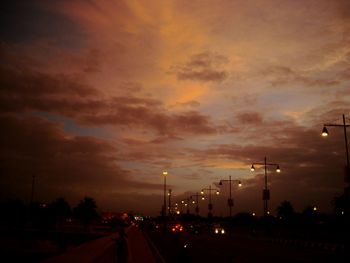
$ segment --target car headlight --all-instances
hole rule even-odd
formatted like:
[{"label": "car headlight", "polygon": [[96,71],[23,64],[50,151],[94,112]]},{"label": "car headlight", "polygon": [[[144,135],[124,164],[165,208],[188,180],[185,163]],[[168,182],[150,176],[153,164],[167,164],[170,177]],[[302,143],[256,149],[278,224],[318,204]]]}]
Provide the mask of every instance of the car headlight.
[{"label": "car headlight", "polygon": [[221,231],[221,234],[225,234],[225,230],[223,228]]},{"label": "car headlight", "polygon": [[217,229],[215,229],[215,233],[218,234],[219,232],[219,230]]}]

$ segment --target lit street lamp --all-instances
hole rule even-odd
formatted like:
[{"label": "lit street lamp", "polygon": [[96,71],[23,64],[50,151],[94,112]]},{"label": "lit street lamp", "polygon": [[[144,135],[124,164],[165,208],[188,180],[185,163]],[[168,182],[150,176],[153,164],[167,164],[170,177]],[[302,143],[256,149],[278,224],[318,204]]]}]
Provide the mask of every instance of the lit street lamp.
[{"label": "lit street lamp", "polygon": [[219,192],[217,189],[213,189],[212,190],[211,185],[209,185],[209,188],[202,189],[201,194],[204,195],[204,191],[208,191],[209,193],[208,208],[208,217],[212,217],[212,212],[213,206],[211,200],[211,192],[214,191],[215,191],[218,196]]},{"label": "lit street lamp", "polygon": [[171,201],[172,189],[169,189],[168,192],[168,214],[170,218],[171,215]]},{"label": "lit street lamp", "polygon": [[[196,204],[196,206],[195,211],[198,217],[199,213],[199,202],[198,202],[200,194],[198,193],[195,194],[190,196],[190,199],[193,201],[191,202]],[[194,197],[196,197],[196,200],[195,201],[191,199]],[[202,196],[202,200],[204,200],[203,198]]]},{"label": "lit street lamp", "polygon": [[264,216],[267,216],[268,214],[268,200],[270,200],[270,192],[267,186],[267,166],[276,166],[276,172],[280,174],[281,170],[279,166],[279,164],[271,163],[267,163],[267,159],[268,158],[264,157],[264,163],[253,163],[251,167],[251,171],[255,171],[255,169],[254,165],[262,165],[264,166],[265,176],[265,183],[264,185],[265,187],[263,191]]},{"label": "lit street lamp", "polygon": [[229,182],[229,197],[228,201],[229,211],[229,215],[231,218],[232,214],[232,207],[234,206],[234,202],[232,198],[231,189],[232,185],[230,185],[234,182],[238,182],[238,186],[241,187],[242,185],[240,180],[231,180],[231,174],[229,177],[229,180],[220,180],[219,185],[222,185],[224,181],[225,182]]},{"label": "lit street lamp", "polygon": [[[330,127],[342,127],[344,131],[345,147],[346,153],[346,157],[345,176],[345,182],[349,184],[350,184],[350,167],[349,154],[347,136],[347,129],[345,128],[350,127],[350,125],[349,125],[346,124],[346,119],[344,113],[342,116],[343,120],[343,124],[324,124],[324,126],[321,134],[323,137],[327,137],[329,134],[328,129],[327,131],[327,126]],[[346,188],[344,190],[345,193],[347,193]],[[348,190],[349,191],[348,194],[350,194],[350,191]]]}]

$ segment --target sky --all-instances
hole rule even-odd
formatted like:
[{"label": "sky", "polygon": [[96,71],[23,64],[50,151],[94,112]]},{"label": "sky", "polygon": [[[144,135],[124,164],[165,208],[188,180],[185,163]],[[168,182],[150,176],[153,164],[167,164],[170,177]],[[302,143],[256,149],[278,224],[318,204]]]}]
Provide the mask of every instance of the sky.
[{"label": "sky", "polygon": [[[235,205],[232,212],[254,212],[259,215],[263,212],[262,191],[264,184],[264,167],[257,165],[254,173],[250,171],[251,164],[264,162],[280,164],[282,172],[277,174],[274,166],[268,166],[268,182],[271,193],[269,208],[273,215],[281,201],[289,200],[298,212],[310,205],[318,206],[319,211],[330,212],[332,199],[342,193],[345,185],[343,169],[346,163],[343,129],[329,127],[330,136],[322,138],[320,134],[324,124],[342,124],[342,114],[350,124],[350,2],[346,0],[194,0],[190,1],[180,0],[12,0],[3,2],[0,8],[0,170],[0,200],[19,198],[29,203],[33,176],[35,176],[34,200],[48,202],[64,196],[73,206],[85,196],[93,197],[101,211],[130,211],[159,216],[163,200],[163,171],[168,170],[167,189],[172,189],[172,201],[177,202],[210,186],[220,190],[220,195],[213,197],[214,215],[227,215],[228,183],[218,184],[220,180],[241,180],[243,186],[239,188],[236,181],[231,184]],[[201,215],[207,214],[207,200],[200,203]]]}]

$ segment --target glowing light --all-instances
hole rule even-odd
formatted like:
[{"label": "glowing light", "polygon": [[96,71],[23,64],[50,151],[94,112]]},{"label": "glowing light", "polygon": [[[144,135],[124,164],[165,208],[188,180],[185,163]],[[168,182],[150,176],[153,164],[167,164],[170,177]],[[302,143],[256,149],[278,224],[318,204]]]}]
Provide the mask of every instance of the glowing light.
[{"label": "glowing light", "polygon": [[281,172],[281,170],[279,166],[280,165],[277,165],[276,172],[279,173]]},{"label": "glowing light", "polygon": [[326,127],[324,126],[321,134],[323,137],[327,137],[329,134],[329,133]]},{"label": "glowing light", "polygon": [[253,172],[254,170],[255,172],[255,168],[254,165],[252,165],[250,170]]},{"label": "glowing light", "polygon": [[238,186],[241,187],[242,185],[241,181],[239,181]]}]

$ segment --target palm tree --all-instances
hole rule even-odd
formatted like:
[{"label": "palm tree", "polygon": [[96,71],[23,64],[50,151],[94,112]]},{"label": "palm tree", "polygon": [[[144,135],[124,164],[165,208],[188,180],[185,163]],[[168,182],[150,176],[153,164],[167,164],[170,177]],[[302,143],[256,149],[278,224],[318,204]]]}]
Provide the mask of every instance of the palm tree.
[{"label": "palm tree", "polygon": [[70,217],[72,213],[71,210],[70,206],[67,201],[63,198],[58,198],[49,205],[49,212],[51,217],[54,222],[58,224],[58,226],[62,226],[62,225],[66,219]]}]

